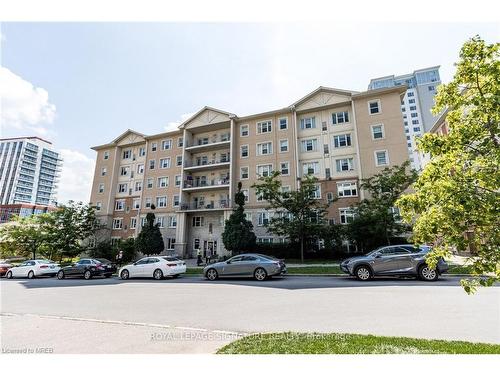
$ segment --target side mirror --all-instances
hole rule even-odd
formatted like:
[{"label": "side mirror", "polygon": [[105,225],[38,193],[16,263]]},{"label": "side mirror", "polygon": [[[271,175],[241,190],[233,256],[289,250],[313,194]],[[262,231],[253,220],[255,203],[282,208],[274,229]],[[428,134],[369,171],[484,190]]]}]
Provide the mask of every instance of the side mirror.
[{"label": "side mirror", "polygon": [[226,264],[231,264],[231,262],[232,261],[228,260],[227,259]]}]

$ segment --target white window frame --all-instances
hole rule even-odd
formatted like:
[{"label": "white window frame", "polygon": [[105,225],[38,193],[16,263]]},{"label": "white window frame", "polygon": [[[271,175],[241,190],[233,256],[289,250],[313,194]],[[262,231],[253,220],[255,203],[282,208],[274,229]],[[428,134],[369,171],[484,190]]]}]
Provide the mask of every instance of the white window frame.
[{"label": "white window frame", "polygon": [[[157,196],[156,199],[156,207],[159,208],[166,208],[168,206],[168,202],[166,194],[165,196]],[[160,205],[160,203],[163,199],[164,197],[164,205]]]},{"label": "white window frame", "polygon": [[98,186],[98,194],[103,194],[105,189],[105,185],[104,183],[100,183]]},{"label": "white window frame", "polygon": [[[316,160],[310,160],[312,161],[303,162],[302,165],[302,172],[304,176],[309,175],[316,175],[320,174],[321,169],[320,162]],[[313,174],[309,173],[309,169],[313,169]],[[310,165],[313,165],[313,168],[310,168]],[[306,168],[307,166],[307,170]]]},{"label": "white window frame", "polygon": [[[342,134],[338,134],[333,136],[332,139],[333,142],[332,143],[333,149],[339,149],[343,148],[352,147],[352,134],[350,133],[346,133]],[[341,145],[341,137],[344,137],[345,141],[345,145]],[[336,144],[335,140],[338,139],[338,146],[336,146]]]},{"label": "white window frame", "polygon": [[115,204],[114,211],[125,211],[125,200],[123,199],[117,199],[116,201],[115,199]]},{"label": "white window frame", "polygon": [[153,205],[152,199],[151,197],[147,197],[146,199],[145,197],[145,203],[144,207],[147,208],[151,208],[152,203]]},{"label": "white window frame", "polygon": [[[370,126],[371,130],[371,132],[372,140],[376,141],[385,139],[385,132],[384,125],[382,124],[375,124]],[[375,138],[375,134],[374,129],[375,128],[378,127],[382,128],[381,129],[382,137],[380,138]]]},{"label": "white window frame", "polygon": [[[266,120],[257,122],[256,124],[256,128],[257,134],[265,134],[272,133],[272,119],[268,120]],[[266,131],[263,131],[264,127],[265,126]]]},{"label": "white window frame", "polygon": [[[280,162],[280,172],[282,176],[289,176],[290,174],[290,162],[288,161],[284,161]],[[287,168],[288,173],[285,174],[281,171],[283,171],[283,164],[285,164],[287,165],[286,170]]]},{"label": "white window frame", "polygon": [[162,141],[162,146],[161,146],[163,151],[172,149],[172,143],[173,145],[172,139],[166,139]]},{"label": "white window frame", "polygon": [[259,211],[258,214],[257,226],[263,227],[266,223],[265,224],[266,219],[269,224],[270,217],[270,213],[267,211]]},{"label": "white window frame", "polygon": [[178,148],[182,148],[184,144],[184,142],[183,137],[178,137],[177,140],[177,146]]},{"label": "white window frame", "polygon": [[137,173],[139,174],[143,174],[145,169],[145,168],[144,164],[138,164],[137,167]]},{"label": "white window frame", "polygon": [[[353,220],[355,216],[355,213],[354,209],[347,207],[343,207],[345,208],[339,208],[339,212],[340,222],[341,225],[345,225],[349,224],[348,218],[351,217]],[[342,222],[342,218],[344,215],[344,222]]]},{"label": "white window frame", "polygon": [[[289,152],[289,140],[287,139],[280,139],[279,142],[279,153],[284,153]],[[283,146],[282,143],[285,142],[286,144],[286,150],[282,150]]]},{"label": "white window frame", "polygon": [[175,175],[174,180],[174,185],[177,187],[181,186],[182,182],[182,176],[180,175]]},{"label": "white window frame", "polygon": [[[112,226],[113,230],[118,230],[123,229],[123,218],[113,218],[113,224]],[[119,223],[119,225],[115,225],[118,223]]]},{"label": "white window frame", "polygon": [[[279,130],[284,131],[288,129],[288,117],[282,117],[278,119],[278,126]],[[284,120],[285,120],[285,124],[286,124],[285,128],[281,128],[281,121]]]},{"label": "white window frame", "polygon": [[[257,177],[268,177],[271,176],[274,170],[273,164],[271,163],[269,164],[262,164],[256,165],[256,171]],[[268,175],[266,176],[263,174],[259,174],[259,168],[261,168],[262,167],[270,167],[270,170],[268,171]]]},{"label": "white window frame", "polygon": [[[126,183],[119,183],[118,185],[117,192],[120,194],[127,193],[128,191],[128,184]],[[120,191],[122,186],[126,186],[125,187],[124,191]]]},{"label": "white window frame", "polygon": [[182,166],[183,158],[183,156],[181,155],[176,155],[176,166]]},{"label": "white window frame", "polygon": [[180,203],[180,195],[176,194],[174,195],[173,196],[173,202],[172,200],[173,207],[179,207]]},{"label": "white window frame", "polygon": [[[375,100],[371,100],[367,101],[368,110],[368,114],[371,115],[377,115],[382,113],[381,100],[379,99],[373,99]],[[370,104],[376,102],[378,107],[378,112],[376,113],[372,113],[371,110]]]},{"label": "white window frame", "polygon": [[133,200],[132,209],[137,210],[139,210],[141,207],[141,199],[139,198],[134,198]]},{"label": "white window frame", "polygon": [[[169,157],[165,157],[167,158],[161,158],[159,159],[159,163],[160,169],[167,169],[171,167],[171,158]],[[163,161],[167,161],[166,164],[166,166],[163,165]]]},{"label": "white window frame", "polygon": [[[240,136],[243,137],[248,137],[249,135],[249,124],[243,124],[241,125],[240,126]],[[246,136],[244,133],[244,132],[246,132]],[[246,128],[246,131],[245,130]]]},{"label": "white window frame", "polygon": [[[249,179],[249,167],[247,166],[244,166],[240,167],[240,178],[241,180],[245,180]],[[246,169],[246,175],[248,176],[244,177],[243,176],[243,169]]]},{"label": "white window frame", "polygon": [[109,151],[104,151],[103,155],[103,159],[106,160],[108,160],[110,155]]},{"label": "white window frame", "polygon": [[203,227],[204,225],[204,217],[202,216],[193,216],[192,221],[192,227]]},{"label": "white window frame", "polygon": [[[301,141],[301,151],[304,152],[316,152],[318,148],[318,139],[316,138],[310,138],[302,140]],[[309,151],[308,146],[309,148],[308,142],[311,142],[311,148]]]},{"label": "white window frame", "polygon": [[[354,157],[345,157],[343,158],[336,158],[335,161],[335,169],[337,173],[341,173],[345,172],[354,171],[355,169],[354,161]],[[347,160],[348,168],[350,169],[344,170],[340,169],[340,171],[337,167],[337,161],[341,161],[343,160]]]},{"label": "white window frame", "polygon": [[101,170],[101,176],[106,176],[107,170],[107,168],[106,167],[102,167]]},{"label": "white window frame", "polygon": [[[382,150],[375,150],[374,153],[374,158],[376,167],[385,167],[389,165],[390,163],[389,159],[389,155],[388,150],[384,149]],[[381,153],[379,152],[383,152],[385,153],[386,163],[384,164],[379,164],[378,160],[377,153]]]},{"label": "white window frame", "polygon": [[157,142],[152,142],[151,145],[151,152],[156,152],[157,150]]},{"label": "white window frame", "polygon": [[[353,181],[344,181],[340,182],[337,182],[337,194],[339,198],[344,198],[357,197],[358,195],[358,189],[357,182]],[[350,193],[349,195],[345,195],[345,191],[349,191]],[[352,194],[353,190],[355,190],[356,194]]]},{"label": "white window frame", "polygon": [[136,229],[137,225],[137,218],[135,217],[131,217],[130,220],[130,229]]},{"label": "white window frame", "polygon": [[[248,158],[250,153],[249,150],[249,145],[247,144],[243,145],[240,145],[240,158]],[[244,147],[248,148],[247,149],[247,155],[245,156],[243,156],[243,152],[242,152]]]},{"label": "white window frame", "polygon": [[[160,176],[158,177],[157,178],[157,188],[167,188],[169,185],[169,177],[167,176]],[[165,181],[165,182],[164,186],[161,182],[161,181]]]},{"label": "white window frame", "polygon": [[[273,153],[273,143],[272,141],[270,142],[265,142],[257,143],[256,145],[257,151],[257,155],[260,156],[272,155]],[[266,153],[262,152],[264,151],[264,146],[266,146],[267,150],[267,152]]]}]

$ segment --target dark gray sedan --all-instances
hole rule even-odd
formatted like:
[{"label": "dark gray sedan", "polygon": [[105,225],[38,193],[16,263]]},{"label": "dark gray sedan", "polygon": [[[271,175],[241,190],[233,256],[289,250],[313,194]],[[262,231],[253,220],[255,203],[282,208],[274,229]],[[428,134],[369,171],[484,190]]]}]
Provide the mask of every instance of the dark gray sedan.
[{"label": "dark gray sedan", "polygon": [[365,255],[349,258],[343,261],[340,266],[342,271],[354,276],[358,279],[364,281],[368,280],[375,276],[414,276],[426,281],[434,281],[438,279],[439,275],[445,273],[448,269],[448,265],[442,258],[439,260],[435,269],[430,268],[425,262],[425,258],[431,249],[429,246],[423,246],[417,247],[413,245],[394,245],[379,248]]},{"label": "dark gray sedan", "polygon": [[203,271],[204,276],[209,280],[215,280],[220,277],[252,277],[259,281],[262,281],[268,278],[286,273],[286,264],[281,260],[270,256],[258,254],[250,254],[242,254],[234,256],[226,261],[211,264],[205,267]]}]

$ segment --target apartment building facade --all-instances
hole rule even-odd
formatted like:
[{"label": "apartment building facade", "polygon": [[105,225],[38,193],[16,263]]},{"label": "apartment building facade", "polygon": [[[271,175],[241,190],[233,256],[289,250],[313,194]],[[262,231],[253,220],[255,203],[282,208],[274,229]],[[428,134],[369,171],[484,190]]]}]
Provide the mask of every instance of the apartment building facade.
[{"label": "apartment building facade", "polygon": [[421,170],[423,161],[416,147],[416,139],[426,132],[430,131],[438,117],[432,114],[431,110],[434,105],[434,97],[436,93],[437,86],[441,84],[439,72],[439,66],[435,66],[414,71],[413,73],[397,76],[392,75],[370,80],[368,90],[398,86],[407,86],[407,91],[404,97],[401,101],[401,110],[403,114],[407,145],[410,161],[413,168],[417,170]]},{"label": "apartment building facade", "polygon": [[331,223],[347,224],[354,215],[352,207],[365,193],[359,189],[360,180],[377,173],[385,167],[401,164],[408,159],[400,102],[406,91],[406,87],[394,87],[358,92],[321,87],[288,107],[243,117],[206,106],[178,127],[176,131],[148,136],[132,130],[127,131],[108,144],[92,147],[98,153],[90,202],[97,207],[100,219],[107,227],[106,235],[113,240],[137,236],[152,205],[156,207],[154,212],[164,237],[165,249],[184,256],[192,256],[199,250],[213,254],[226,255],[222,240],[223,225],[233,210],[233,199],[239,181],[245,194],[247,219],[252,221],[259,242],[281,242],[286,240],[269,233],[264,226],[274,212],[267,210],[267,204],[251,187],[259,177],[280,171],[283,190],[296,190],[305,174],[319,178],[315,198],[331,202],[338,198],[328,209],[328,218]]},{"label": "apartment building facade", "polygon": [[57,197],[57,186],[62,164],[62,160],[58,152],[54,151],[51,142],[45,140],[38,137],[22,137],[18,138],[8,138],[0,139],[0,223],[8,221],[13,215],[26,216],[50,211],[56,205]]}]

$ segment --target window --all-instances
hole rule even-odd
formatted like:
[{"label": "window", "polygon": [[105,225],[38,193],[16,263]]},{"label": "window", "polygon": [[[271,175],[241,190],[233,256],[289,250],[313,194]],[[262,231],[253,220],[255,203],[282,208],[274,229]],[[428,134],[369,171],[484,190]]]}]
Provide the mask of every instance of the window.
[{"label": "window", "polygon": [[145,147],[140,147],[139,150],[139,157],[141,157],[145,156],[146,152]]},{"label": "window", "polygon": [[240,136],[243,137],[247,137],[249,134],[249,125],[247,124],[240,126]]},{"label": "window", "polygon": [[416,120],[412,120],[412,125],[418,125],[419,124],[419,120],[417,118]]},{"label": "window", "polygon": [[173,215],[168,217],[168,225],[170,228],[174,228],[177,227],[177,216],[175,215]]},{"label": "window", "polygon": [[192,226],[195,227],[200,227],[204,226],[204,217],[198,216],[194,216],[192,219]]},{"label": "window", "polygon": [[104,168],[101,168],[101,176],[105,176],[107,172],[107,168],[106,167],[102,167]]},{"label": "window", "polygon": [[182,166],[182,155],[177,155],[176,158],[176,165],[178,166]]},{"label": "window", "polygon": [[383,166],[388,165],[388,154],[386,150],[383,150],[379,151],[375,151],[375,160],[376,166]]},{"label": "window", "polygon": [[408,92],[407,95],[409,97],[414,97],[414,92]]},{"label": "window", "polygon": [[98,189],[98,193],[103,193],[104,191],[104,185],[102,182],[100,185],[99,183]]},{"label": "window", "polygon": [[301,143],[302,147],[302,151],[306,152],[315,151],[317,150],[317,143],[318,143],[317,139],[308,139],[306,140],[302,140]]},{"label": "window", "polygon": [[280,118],[279,121],[279,129],[282,130],[286,130],[288,127],[288,119],[286,118]]},{"label": "window", "polygon": [[241,167],[240,170],[240,179],[248,179],[249,177],[249,168],[247,167]]},{"label": "window", "polygon": [[167,249],[170,250],[175,250],[175,245],[176,239],[174,238],[167,238]]},{"label": "window", "polygon": [[416,106],[410,106],[410,111],[416,111]]},{"label": "window", "polygon": [[146,198],[145,201],[145,208],[151,208],[152,202],[152,198]]},{"label": "window", "polygon": [[347,224],[352,222],[354,218],[354,210],[350,208],[341,208],[340,210],[339,208],[340,216],[340,220],[341,224]]},{"label": "window", "polygon": [[327,168],[325,168],[325,177],[328,179],[332,178],[331,177],[331,172],[329,167]]},{"label": "window", "polygon": [[308,118],[304,118],[300,120],[300,125],[301,129],[312,129],[316,127],[315,121],[315,117],[310,117]]},{"label": "window", "polygon": [[241,190],[245,197],[245,202],[248,202],[249,200],[249,190],[247,189],[243,189]]},{"label": "window", "polygon": [[340,124],[349,122],[349,116],[347,111],[342,111],[344,112],[340,112],[334,113],[332,115],[332,124]]},{"label": "window", "polygon": [[133,217],[132,216],[130,223],[130,229],[135,229],[137,226],[137,218]]},{"label": "window", "polygon": [[138,164],[137,167],[137,173],[139,174],[143,174],[144,172],[144,164]]},{"label": "window", "polygon": [[340,197],[350,197],[357,196],[357,183],[355,182],[344,182],[342,183],[337,183],[337,189],[339,198]]},{"label": "window", "polygon": [[376,101],[372,101],[368,102],[369,108],[369,114],[376,114],[380,113],[380,100],[374,100]]},{"label": "window", "polygon": [[102,207],[102,202],[96,202],[96,207],[95,205],[96,211],[100,211]]},{"label": "window", "polygon": [[385,138],[384,137],[383,125],[373,125],[371,126],[372,132],[372,136],[373,140],[381,139]]},{"label": "window", "polygon": [[134,199],[133,200],[133,209],[140,209],[140,198],[136,198]]},{"label": "window", "polygon": [[118,184],[118,193],[123,193],[127,192],[127,189],[128,187],[126,183],[120,183],[122,184]]},{"label": "window", "polygon": [[148,178],[147,181],[147,188],[149,189],[153,188],[153,178]]},{"label": "window", "polygon": [[151,160],[149,160],[149,168],[150,170],[155,168],[155,160],[153,159]]},{"label": "window", "polygon": [[288,139],[284,139],[286,140],[280,140],[280,152],[288,152],[289,142],[288,144]]},{"label": "window", "polygon": [[157,143],[155,142],[154,141],[151,145],[151,151],[153,151],[153,152],[157,150]]},{"label": "window", "polygon": [[104,160],[108,160],[109,158],[109,151],[105,151],[103,156]]},{"label": "window", "polygon": [[418,117],[418,113],[411,113],[411,117],[414,118]]},{"label": "window", "polygon": [[164,169],[166,168],[170,168],[170,158],[163,158],[159,160],[160,168]]},{"label": "window", "polygon": [[130,168],[131,167],[126,166],[128,167],[121,167],[120,175],[123,176],[127,176],[129,174]]},{"label": "window", "polygon": [[421,128],[420,130],[420,127],[414,127],[413,130],[415,132],[420,132]]},{"label": "window", "polygon": [[257,243],[268,244],[274,243],[273,242],[273,238],[271,237],[258,237],[257,239]]},{"label": "window", "polygon": [[178,207],[180,204],[180,199],[179,195],[174,195],[173,198],[173,207]]},{"label": "window", "polygon": [[346,147],[351,146],[351,135],[349,134],[341,134],[343,135],[338,135],[333,137],[334,143],[334,148]]},{"label": "window", "polygon": [[116,200],[115,203],[115,211],[123,211],[125,206],[125,201],[123,200]]},{"label": "window", "polygon": [[321,199],[321,187],[318,183],[318,185],[315,185],[314,189],[311,193],[311,197],[315,199]]},{"label": "window", "polygon": [[428,91],[434,91],[435,90],[435,86],[431,86],[433,85],[429,86],[428,87]]},{"label": "window", "polygon": [[176,175],[175,178],[175,186],[177,187],[181,185],[181,175]]},{"label": "window", "polygon": [[168,187],[168,177],[158,177],[157,183],[157,187],[160,188],[164,188]]},{"label": "window", "polygon": [[257,175],[263,177],[269,177],[272,173],[273,172],[272,169],[273,169],[271,164],[267,164],[269,165],[261,165],[257,166]]},{"label": "window", "polygon": [[158,208],[162,208],[167,207],[167,198],[166,196],[156,197],[156,205]]},{"label": "window", "polygon": [[319,174],[319,162],[306,162],[308,163],[303,163],[303,175],[312,175]]},{"label": "window", "polygon": [[324,144],[324,154],[329,154],[329,146],[328,144]]},{"label": "window", "polygon": [[244,145],[242,146],[241,146],[240,150],[240,154],[242,158],[245,158],[249,156],[249,152],[248,145]]},{"label": "window", "polygon": [[272,130],[272,121],[270,120],[266,121],[260,122],[257,123],[257,133],[259,134],[266,133],[270,133]]},{"label": "window", "polygon": [[289,175],[289,162],[281,162],[280,165],[281,174],[285,176]]},{"label": "window", "polygon": [[252,222],[252,216],[250,212],[244,212],[245,218],[248,221]]},{"label": "window", "polygon": [[267,142],[265,143],[261,143],[257,144],[257,155],[265,155],[272,154],[272,142]]},{"label": "window", "polygon": [[144,227],[146,223],[146,219],[145,217],[141,217],[141,227]]},{"label": "window", "polygon": [[123,153],[123,159],[129,159],[131,158],[131,154],[132,154],[131,150],[125,150]]},{"label": "window", "polygon": [[178,148],[182,148],[183,146],[183,137],[179,137],[177,140],[177,146]]},{"label": "window", "polygon": [[113,229],[122,229],[122,221],[124,221],[120,218],[116,218],[114,219],[113,220]]},{"label": "window", "polygon": [[159,228],[164,228],[164,222],[165,217],[163,216],[156,216],[155,220],[155,224],[159,224]]},{"label": "window", "polygon": [[326,194],[326,198],[328,203],[333,203],[334,201],[334,194],[331,192],[327,192]]},{"label": "window", "polygon": [[354,170],[354,162],[353,158],[346,158],[342,159],[336,159],[336,168],[337,172],[350,171]]},{"label": "window", "polygon": [[328,122],[324,121],[322,123],[322,131],[326,132],[328,130],[327,123]]},{"label": "window", "polygon": [[259,212],[258,215],[258,226],[264,226],[268,224],[269,222],[269,212]]},{"label": "window", "polygon": [[168,150],[172,148],[172,140],[170,139],[166,140],[163,140],[162,143],[162,150]]}]

